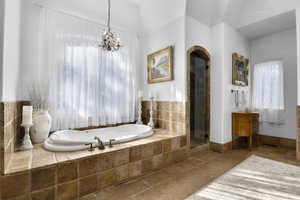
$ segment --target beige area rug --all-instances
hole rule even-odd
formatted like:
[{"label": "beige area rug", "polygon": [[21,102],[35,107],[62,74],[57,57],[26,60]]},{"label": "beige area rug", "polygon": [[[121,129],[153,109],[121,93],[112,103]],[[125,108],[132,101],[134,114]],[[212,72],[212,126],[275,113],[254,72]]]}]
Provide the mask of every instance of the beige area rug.
[{"label": "beige area rug", "polygon": [[271,160],[256,156],[252,156],[216,180],[200,191],[187,198],[186,200],[300,200],[300,167]]}]

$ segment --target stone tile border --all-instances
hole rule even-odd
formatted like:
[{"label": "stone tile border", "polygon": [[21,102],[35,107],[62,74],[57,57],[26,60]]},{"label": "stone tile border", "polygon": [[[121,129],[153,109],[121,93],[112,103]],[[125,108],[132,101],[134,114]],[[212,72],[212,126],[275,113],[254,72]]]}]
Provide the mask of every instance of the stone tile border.
[{"label": "stone tile border", "polygon": [[[17,102],[1,102],[0,105],[0,166],[0,173],[4,174],[7,170],[8,166],[13,154],[17,150],[24,133],[23,132],[20,126],[21,122],[21,114],[23,105],[30,105],[30,101],[21,101]],[[166,130],[183,134],[183,135],[187,133],[186,110],[186,102],[171,102],[155,101],[154,104],[154,116],[157,128],[166,129]],[[149,120],[149,115],[150,101],[143,101],[143,120],[146,125]],[[50,159],[44,159],[44,165],[50,162],[51,164],[51,157]],[[24,169],[29,168],[26,166],[22,166],[18,167]],[[37,165],[37,168],[41,163],[33,163],[33,165]],[[31,155],[23,155],[27,157]],[[49,158],[48,155],[45,157]]]},{"label": "stone tile border", "polygon": [[[171,131],[186,133],[186,102],[180,102],[160,101],[154,101],[153,106],[154,114],[153,118],[157,128],[165,129]],[[142,104],[142,115],[143,123],[146,124],[149,122],[150,114],[149,114],[151,103],[150,101],[143,101]]]},{"label": "stone tile border", "polygon": [[2,200],[25,199],[44,199],[64,199],[68,200],[77,199],[98,191],[110,186],[118,184],[148,173],[174,163],[182,161],[187,157],[186,140],[186,136],[176,136],[172,138],[162,138],[157,141],[128,147],[124,147],[118,150],[111,152],[105,152],[101,154],[86,155],[79,159],[63,161],[59,163],[2,176],[1,175],[0,198]]},{"label": "stone tile border", "polygon": [[[0,190],[0,200],[5,200],[28,199],[34,200],[49,199],[77,199],[95,192],[100,191],[104,188],[124,182],[136,177],[144,175],[173,163],[183,161],[187,156],[187,136],[185,136],[185,102],[159,102],[156,104],[155,119],[159,127],[167,130],[155,130],[155,136],[123,144],[117,145],[112,149],[108,149],[104,151],[96,150],[94,152],[82,151],[70,153],[55,153],[44,150],[38,144],[32,151],[22,152],[15,152],[17,149],[23,134],[20,127],[22,106],[31,104],[25,100],[19,102],[4,102],[0,103]],[[149,108],[147,102],[144,108],[144,112]]]},{"label": "stone tile border", "polygon": [[[95,150],[91,152],[87,150],[72,152],[51,152],[46,150],[40,145],[35,145],[33,150],[29,151],[16,152],[12,154],[11,159],[5,171],[5,175],[20,172],[27,170],[53,165],[68,161],[72,161],[80,159],[91,156],[94,156],[106,153],[112,153],[119,150],[133,147],[133,148],[137,149],[137,153],[135,160],[149,156],[149,150],[148,144],[177,137],[184,136],[181,134],[177,134],[164,130],[158,129],[154,129],[154,135],[143,139],[137,140],[131,142],[114,145],[113,149],[108,147],[104,150],[100,150],[96,148]],[[146,149],[142,151],[138,151],[143,145],[146,145]],[[158,148],[154,145],[156,152]]]},{"label": "stone tile border", "polygon": [[232,144],[233,142],[232,141],[225,144],[221,144],[212,142],[209,142],[209,149],[216,152],[223,153],[228,151],[232,149]]},{"label": "stone tile border", "polygon": [[9,161],[12,155],[18,148],[23,133],[20,125],[21,123],[21,119],[22,109],[23,105],[28,105],[31,103],[27,101],[20,101],[18,102],[0,102],[0,173],[3,173],[8,164]]}]

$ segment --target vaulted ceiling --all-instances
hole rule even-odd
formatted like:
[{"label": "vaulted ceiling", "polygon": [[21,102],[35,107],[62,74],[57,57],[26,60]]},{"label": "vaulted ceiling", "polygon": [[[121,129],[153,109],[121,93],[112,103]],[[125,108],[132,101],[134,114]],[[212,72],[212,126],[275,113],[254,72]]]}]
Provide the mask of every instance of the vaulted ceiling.
[{"label": "vaulted ceiling", "polygon": [[[104,23],[107,17],[107,0],[32,0],[37,4],[63,11],[73,14],[78,15],[97,21]],[[132,30],[135,30],[139,28],[140,21],[139,14],[140,14],[139,9],[137,5],[127,0],[112,0],[112,24],[119,27],[125,27]]]},{"label": "vaulted ceiling", "polygon": [[[135,29],[139,28],[141,32],[152,32],[161,27],[165,25],[171,21],[185,14],[185,10],[186,0],[111,0],[112,6],[112,23],[118,26],[121,25],[126,26],[131,28],[129,29]],[[48,7],[52,7],[73,13],[81,14],[86,16],[90,18],[99,19],[105,19],[106,17],[107,0],[32,0],[35,2],[43,5]]]},{"label": "vaulted ceiling", "polygon": [[140,13],[142,29],[147,32],[151,32],[156,30],[158,28],[163,26],[177,18],[181,17],[185,15],[186,0],[128,0],[136,4],[140,9]]},{"label": "vaulted ceiling", "polygon": [[293,28],[296,26],[296,22],[295,9],[300,7],[300,0],[187,0],[187,8],[186,15],[192,17],[198,21],[209,26],[213,26],[221,22],[225,22],[238,29],[246,36],[250,39],[253,39],[277,32]]},{"label": "vaulted ceiling", "polygon": [[292,10],[300,6],[300,0],[187,0],[187,15],[192,17],[205,24],[212,26],[221,22],[226,22],[234,27],[239,28],[276,16]]},{"label": "vaulted ceiling", "polygon": [[[256,31],[254,27],[250,25],[258,23],[290,11],[300,6],[300,0],[112,0],[112,22],[117,26],[122,26],[141,33],[151,33],[175,19],[186,15],[194,18],[200,22],[210,26],[212,26],[222,22],[226,22],[232,26],[239,29]],[[107,0],[30,0],[49,7],[55,7],[59,9],[66,10],[72,13],[80,14],[95,19],[104,21],[106,18],[106,12]],[[279,26],[286,27],[285,23],[289,16],[281,20],[282,24],[274,23],[274,26]],[[248,30],[244,28],[248,26]],[[260,33],[255,32],[256,35]]]},{"label": "vaulted ceiling", "polygon": [[243,7],[246,1],[247,0],[188,0],[187,3],[187,15],[192,17],[201,22],[209,26],[212,26],[224,21],[232,25],[236,25],[239,21],[242,10]]}]

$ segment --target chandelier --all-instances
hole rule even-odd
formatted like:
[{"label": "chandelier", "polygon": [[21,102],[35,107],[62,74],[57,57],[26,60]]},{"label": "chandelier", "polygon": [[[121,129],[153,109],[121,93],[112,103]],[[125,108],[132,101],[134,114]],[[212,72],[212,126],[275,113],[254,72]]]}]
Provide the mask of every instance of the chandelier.
[{"label": "chandelier", "polygon": [[108,0],[108,5],[107,30],[104,31],[102,37],[102,41],[100,45],[98,46],[102,47],[103,50],[108,51],[117,51],[120,49],[121,45],[120,38],[116,36],[116,34],[112,32],[111,31],[110,23],[111,19],[111,2],[112,1]]}]

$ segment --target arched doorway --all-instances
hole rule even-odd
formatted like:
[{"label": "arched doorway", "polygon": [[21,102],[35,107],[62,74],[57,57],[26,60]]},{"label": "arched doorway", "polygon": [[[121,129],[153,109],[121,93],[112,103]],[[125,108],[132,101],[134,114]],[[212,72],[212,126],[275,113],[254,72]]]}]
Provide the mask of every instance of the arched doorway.
[{"label": "arched doorway", "polygon": [[188,101],[187,112],[187,118],[189,122],[187,127],[188,139],[191,149],[208,143],[210,135],[210,66],[210,62],[211,58],[209,52],[204,48],[199,46],[195,46],[190,48],[188,52],[187,59],[188,63],[187,68],[187,97]]}]

